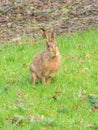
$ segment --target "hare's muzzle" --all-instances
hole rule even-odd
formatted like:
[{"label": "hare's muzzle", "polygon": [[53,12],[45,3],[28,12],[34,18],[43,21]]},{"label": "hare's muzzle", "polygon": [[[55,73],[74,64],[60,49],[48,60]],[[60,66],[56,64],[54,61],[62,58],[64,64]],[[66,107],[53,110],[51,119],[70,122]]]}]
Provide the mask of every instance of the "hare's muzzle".
[{"label": "hare's muzzle", "polygon": [[59,56],[59,52],[53,52],[51,55],[52,58],[54,58],[58,56]]}]

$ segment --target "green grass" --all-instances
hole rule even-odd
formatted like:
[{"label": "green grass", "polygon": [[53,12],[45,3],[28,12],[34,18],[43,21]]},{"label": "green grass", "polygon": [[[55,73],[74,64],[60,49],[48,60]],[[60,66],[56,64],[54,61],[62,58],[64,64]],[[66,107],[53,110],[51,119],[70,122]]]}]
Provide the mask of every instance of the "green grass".
[{"label": "green grass", "polygon": [[43,85],[38,83],[35,88],[29,79],[30,74],[29,69],[29,65],[35,55],[44,49],[45,47],[44,41],[42,39],[35,45],[27,43],[27,38],[24,39],[21,45],[13,43],[8,43],[0,46],[0,130],[79,130],[98,129],[98,109],[94,110],[93,109],[89,102],[88,97],[90,95],[94,96],[98,101],[98,30],[90,30],[92,31],[87,31],[70,35],[64,34],[56,38],[59,46],[62,58],[62,61],[60,70],[57,74],[53,79],[51,83],[47,85]]}]

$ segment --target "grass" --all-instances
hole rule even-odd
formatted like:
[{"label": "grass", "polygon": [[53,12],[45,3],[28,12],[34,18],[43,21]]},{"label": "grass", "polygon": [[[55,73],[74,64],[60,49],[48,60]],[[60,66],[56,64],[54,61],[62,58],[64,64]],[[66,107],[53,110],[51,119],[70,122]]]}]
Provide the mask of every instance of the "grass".
[{"label": "grass", "polygon": [[44,42],[41,38],[36,45],[28,44],[25,37],[23,41],[23,44],[19,45],[20,44],[7,43],[0,46],[0,130],[66,130],[79,130],[98,129],[98,108],[94,109],[89,102],[88,97],[90,95],[98,99],[98,38],[97,33],[98,35],[98,30],[90,30],[72,35],[68,35],[64,34],[57,37],[57,41],[61,52],[62,60],[60,71],[58,73],[53,79],[51,83],[47,85],[43,85],[38,83],[35,88],[29,79],[30,72],[29,71],[29,65],[33,58],[38,52],[43,50],[46,45],[40,42]]}]

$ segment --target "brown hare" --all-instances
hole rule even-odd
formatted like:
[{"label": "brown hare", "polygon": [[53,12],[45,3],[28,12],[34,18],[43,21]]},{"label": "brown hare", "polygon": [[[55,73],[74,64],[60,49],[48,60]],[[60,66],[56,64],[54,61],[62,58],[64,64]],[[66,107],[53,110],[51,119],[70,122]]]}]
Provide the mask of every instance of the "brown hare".
[{"label": "brown hare", "polygon": [[50,37],[42,27],[40,30],[43,37],[44,39],[45,37],[46,43],[46,49],[42,52],[36,56],[35,57],[31,64],[30,65],[30,70],[31,72],[30,79],[35,83],[39,81],[43,82],[41,83],[46,83],[51,81],[51,79],[59,69],[60,67],[60,55],[58,47],[56,41],[54,40],[55,36],[55,30],[52,31],[51,35]]}]

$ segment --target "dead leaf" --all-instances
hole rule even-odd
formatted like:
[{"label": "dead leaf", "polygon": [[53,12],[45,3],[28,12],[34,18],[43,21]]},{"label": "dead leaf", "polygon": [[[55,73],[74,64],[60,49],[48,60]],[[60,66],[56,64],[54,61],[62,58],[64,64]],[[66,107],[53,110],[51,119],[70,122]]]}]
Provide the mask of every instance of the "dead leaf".
[{"label": "dead leaf", "polygon": [[90,54],[86,54],[85,57],[86,58],[90,58],[92,56]]},{"label": "dead leaf", "polygon": [[18,90],[17,95],[19,97],[23,96],[22,95],[22,91],[20,90]]},{"label": "dead leaf", "polygon": [[61,94],[61,92],[59,91],[55,91],[54,95],[51,97],[55,100],[57,100],[57,99]]}]

